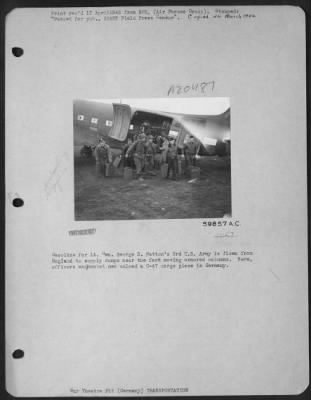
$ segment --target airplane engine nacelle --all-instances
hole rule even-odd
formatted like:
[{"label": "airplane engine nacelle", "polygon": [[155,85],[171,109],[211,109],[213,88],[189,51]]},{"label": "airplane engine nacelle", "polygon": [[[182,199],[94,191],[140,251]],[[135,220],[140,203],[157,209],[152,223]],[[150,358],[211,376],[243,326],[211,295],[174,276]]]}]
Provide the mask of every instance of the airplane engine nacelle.
[{"label": "airplane engine nacelle", "polygon": [[215,151],[217,156],[221,157],[226,156],[224,155],[228,154],[226,143],[220,140],[217,140],[216,147]]}]

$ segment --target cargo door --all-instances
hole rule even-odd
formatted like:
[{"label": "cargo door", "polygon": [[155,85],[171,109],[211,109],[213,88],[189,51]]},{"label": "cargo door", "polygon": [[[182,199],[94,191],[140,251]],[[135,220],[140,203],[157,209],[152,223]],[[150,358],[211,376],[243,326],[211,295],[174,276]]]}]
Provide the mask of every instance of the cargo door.
[{"label": "cargo door", "polygon": [[113,103],[113,123],[108,135],[111,138],[115,139],[119,141],[125,141],[125,140],[127,136],[130,124],[131,118],[131,109],[129,105],[125,104],[117,104]]}]

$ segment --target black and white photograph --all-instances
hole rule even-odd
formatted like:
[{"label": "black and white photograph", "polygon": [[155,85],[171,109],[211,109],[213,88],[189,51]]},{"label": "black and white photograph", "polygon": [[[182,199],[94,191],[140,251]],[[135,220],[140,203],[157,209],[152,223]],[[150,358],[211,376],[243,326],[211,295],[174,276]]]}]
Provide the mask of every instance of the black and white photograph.
[{"label": "black and white photograph", "polygon": [[203,98],[131,99],[81,99],[73,101],[74,160],[75,220],[81,221],[94,220],[173,219],[198,218],[221,218],[231,216],[231,159],[230,98]]}]

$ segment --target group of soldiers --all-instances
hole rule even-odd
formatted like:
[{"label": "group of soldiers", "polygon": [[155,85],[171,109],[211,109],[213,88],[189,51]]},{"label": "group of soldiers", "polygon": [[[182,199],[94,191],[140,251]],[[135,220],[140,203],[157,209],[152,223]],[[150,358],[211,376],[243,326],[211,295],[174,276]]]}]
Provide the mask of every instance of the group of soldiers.
[{"label": "group of soldiers", "polygon": [[[175,180],[177,176],[178,168],[178,158],[185,159],[185,170],[190,166],[195,166],[200,146],[191,135],[189,139],[182,147],[177,147],[176,143],[176,139],[168,137],[168,132],[163,130],[160,134],[154,137],[151,133],[151,124],[146,120],[140,127],[139,133],[133,139],[129,137],[122,150],[122,160],[124,168],[136,169],[136,174],[138,179],[142,180],[145,173],[155,175],[154,170],[163,164],[167,164],[167,178],[171,177]],[[99,143],[95,149],[96,167],[98,172],[102,171],[106,176],[106,170],[112,162],[112,153],[108,144],[101,138]]]}]

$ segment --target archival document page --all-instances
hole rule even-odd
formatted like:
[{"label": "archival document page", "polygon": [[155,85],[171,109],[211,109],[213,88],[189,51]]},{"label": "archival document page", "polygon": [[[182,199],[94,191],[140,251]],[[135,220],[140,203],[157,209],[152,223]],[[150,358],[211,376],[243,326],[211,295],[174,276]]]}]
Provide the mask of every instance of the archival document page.
[{"label": "archival document page", "polygon": [[301,8],[289,6],[195,7],[35,8],[13,9],[6,17],[6,388],[13,396],[159,396],[300,394],[308,387],[307,208],[305,15]]}]

